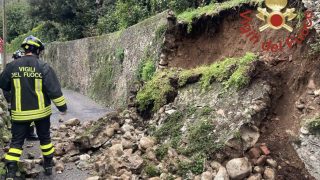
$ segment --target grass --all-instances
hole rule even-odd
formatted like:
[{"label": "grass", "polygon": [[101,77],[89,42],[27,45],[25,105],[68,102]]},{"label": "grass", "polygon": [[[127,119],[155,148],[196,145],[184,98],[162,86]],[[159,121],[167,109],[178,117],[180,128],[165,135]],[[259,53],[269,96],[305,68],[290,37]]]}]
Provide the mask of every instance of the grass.
[{"label": "grass", "polygon": [[178,20],[185,22],[189,24],[192,23],[193,19],[195,19],[199,18],[203,15],[216,15],[220,12],[224,10],[233,8],[241,5],[242,4],[246,4],[250,3],[253,4],[257,4],[262,2],[262,0],[231,0],[221,3],[212,3],[206,6],[201,7],[196,9],[191,9],[184,12],[178,15]]},{"label": "grass", "polygon": [[148,58],[144,64],[143,64],[141,72],[141,79],[145,82],[146,82],[152,79],[153,75],[155,74],[156,68],[154,61],[150,58]]},{"label": "grass", "polygon": [[307,127],[309,130],[311,132],[315,134],[320,134],[320,117],[319,116],[312,119],[307,120]]},{"label": "grass", "polygon": [[167,25],[165,24],[156,29],[155,36],[155,40],[158,41],[163,39],[161,38],[163,38],[165,34],[167,29]]},{"label": "grass", "polygon": [[137,101],[139,105],[139,109],[143,111],[144,110],[148,109],[149,106],[153,106],[154,111],[158,110],[159,108],[167,103],[167,98],[165,97],[176,90],[176,89],[170,85],[170,78],[178,77],[178,83],[179,87],[183,87],[187,82],[190,77],[195,76],[201,76],[200,81],[201,87],[205,90],[209,88],[214,81],[222,83],[226,89],[231,88],[235,88],[239,90],[244,87],[249,83],[250,79],[251,78],[247,75],[253,61],[257,60],[257,56],[255,54],[247,52],[243,57],[237,58],[227,58],[222,61],[219,61],[210,65],[206,65],[195,68],[189,70],[185,70],[178,72],[174,69],[169,69],[162,71],[158,72],[154,74],[153,62],[150,62],[150,64],[146,63],[142,66],[141,76],[144,80],[148,80],[144,87],[138,92],[137,97]]},{"label": "grass", "polygon": [[163,160],[165,156],[166,156],[168,152],[169,146],[168,144],[163,144],[158,147],[157,148],[155,151],[155,154],[157,158],[159,161]]},{"label": "grass", "polygon": [[125,56],[124,51],[125,50],[121,47],[119,48],[117,48],[115,52],[115,56],[120,62],[122,65]]},{"label": "grass", "polygon": [[144,172],[150,177],[160,176],[161,172],[160,171],[154,164],[148,163],[147,164],[144,168]]},{"label": "grass", "polygon": [[150,81],[148,81],[138,93],[136,98],[139,105],[139,109],[143,111],[144,110],[146,110],[149,106],[153,106],[154,111],[158,110],[161,106],[165,105],[167,102],[166,96],[173,92],[175,89],[171,86],[170,81],[170,77],[174,76],[174,73],[169,70],[164,70],[164,71],[156,73]]},{"label": "grass", "polygon": [[173,139],[177,137],[180,137],[182,133],[181,133],[180,129],[182,128],[183,124],[183,114],[180,112],[178,111],[174,113],[168,116],[168,117],[164,124],[158,129],[154,132],[153,136],[155,136],[158,142],[159,141],[164,140],[169,137],[169,138]]},{"label": "grass", "polygon": [[247,75],[248,70],[249,71],[251,63],[257,59],[256,55],[252,53],[246,53],[246,55],[240,58],[226,58],[225,60],[214,63],[208,66],[201,66],[197,68],[189,70],[183,70],[179,75],[179,86],[184,86],[190,76],[202,74],[200,81],[202,88],[206,89],[210,86],[213,81],[222,82],[226,88],[235,87],[239,89],[243,87],[248,84],[250,79]]},{"label": "grass", "polygon": [[99,64],[100,68],[98,70],[95,74],[93,78],[92,86],[92,90],[91,94],[94,94],[98,97],[93,97],[96,99],[100,99],[105,98],[105,95],[109,93],[115,88],[115,85],[113,80],[115,76],[116,70],[112,61],[112,57],[107,55],[105,56],[97,54],[96,57],[97,59],[101,59],[101,63]]},{"label": "grass", "polygon": [[215,152],[221,148],[221,144],[219,144],[215,143],[216,137],[215,139],[215,135],[213,132],[215,128],[209,121],[209,120],[204,119],[200,119],[194,123],[189,125],[188,134],[187,138],[188,142],[187,146],[185,147],[180,148],[179,151],[180,152],[185,155],[190,156],[191,154],[191,156],[198,153],[207,154],[211,154]]},{"label": "grass", "polygon": [[204,167],[205,156],[199,154],[197,155],[192,157],[191,160],[192,161],[178,161],[178,169],[177,174],[183,177],[186,177],[189,172],[191,172],[196,175],[202,174]]}]

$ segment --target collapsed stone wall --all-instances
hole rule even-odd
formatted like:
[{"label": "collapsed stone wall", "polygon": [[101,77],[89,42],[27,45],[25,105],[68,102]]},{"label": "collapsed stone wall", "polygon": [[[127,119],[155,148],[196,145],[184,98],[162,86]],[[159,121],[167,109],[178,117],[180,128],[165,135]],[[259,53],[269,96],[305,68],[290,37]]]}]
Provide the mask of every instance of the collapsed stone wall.
[{"label": "collapsed stone wall", "polygon": [[8,105],[6,100],[3,94],[1,89],[0,91],[0,146],[4,147],[4,143],[8,143],[11,137],[9,130],[10,125],[11,126],[10,122],[10,118],[8,109]]},{"label": "collapsed stone wall", "polygon": [[87,38],[65,42],[56,42],[49,44],[44,54],[43,59],[49,63],[54,68],[63,87],[77,91],[83,94],[88,95],[95,100],[105,105],[116,107],[125,105],[129,95],[129,90],[137,78],[137,72],[141,63],[146,55],[147,50],[149,55],[158,58],[158,52],[162,43],[161,38],[157,37],[156,33],[158,29],[166,25],[166,11],[146,20],[125,30],[101,36]]}]

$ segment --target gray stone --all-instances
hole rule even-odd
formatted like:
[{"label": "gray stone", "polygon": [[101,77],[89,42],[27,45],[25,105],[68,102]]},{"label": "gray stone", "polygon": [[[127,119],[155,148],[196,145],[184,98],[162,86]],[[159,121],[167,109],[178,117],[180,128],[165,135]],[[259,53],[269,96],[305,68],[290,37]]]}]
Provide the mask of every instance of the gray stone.
[{"label": "gray stone", "polygon": [[60,174],[64,171],[65,167],[63,162],[59,161],[55,164],[55,169],[58,174]]},{"label": "gray stone", "polygon": [[266,162],[266,164],[273,168],[277,168],[277,162],[275,160],[271,159],[267,159]]},{"label": "gray stone", "polygon": [[85,180],[100,180],[100,177],[98,176],[92,176],[94,177],[90,177]]},{"label": "gray stone", "polygon": [[237,159],[233,159],[228,162],[227,161],[226,168],[228,173],[231,179],[237,180],[241,180],[242,179],[249,176],[252,170],[252,167],[250,163],[247,158],[235,158]]},{"label": "gray stone", "polygon": [[176,110],[172,109],[165,111],[165,113],[170,115],[176,112]]},{"label": "gray stone", "polygon": [[123,155],[124,153],[122,144],[116,144],[111,147],[109,149],[110,156],[119,157]]},{"label": "gray stone", "polygon": [[218,173],[217,174],[214,179],[215,180],[229,180],[229,176],[225,167],[221,166],[219,169]]},{"label": "gray stone", "polygon": [[253,170],[254,174],[255,173],[263,174],[264,170],[265,169],[261,166],[255,166]]},{"label": "gray stone", "polygon": [[81,124],[79,123],[81,123],[79,119],[75,118],[74,118],[67,120],[64,124],[67,126],[76,126]]},{"label": "gray stone", "polygon": [[271,168],[267,167],[266,168],[264,172],[263,177],[263,178],[267,180],[275,180],[276,176],[275,170]]},{"label": "gray stone", "polygon": [[88,154],[84,154],[80,155],[80,160],[83,161],[89,161],[90,157],[90,155]]},{"label": "gray stone", "polygon": [[213,174],[209,171],[205,171],[207,172],[203,172],[201,176],[201,180],[212,180],[213,178]]},{"label": "gray stone", "polygon": [[260,174],[254,174],[250,176],[247,180],[262,180],[262,175]]},{"label": "gray stone", "polygon": [[155,144],[154,138],[153,140],[151,137],[142,137],[140,140],[140,144],[141,148],[146,149],[153,147]]},{"label": "gray stone", "polygon": [[260,133],[255,129],[248,126],[243,126],[240,130],[241,137],[244,142],[244,144],[246,148],[247,149],[253,147],[257,142],[260,136]]}]

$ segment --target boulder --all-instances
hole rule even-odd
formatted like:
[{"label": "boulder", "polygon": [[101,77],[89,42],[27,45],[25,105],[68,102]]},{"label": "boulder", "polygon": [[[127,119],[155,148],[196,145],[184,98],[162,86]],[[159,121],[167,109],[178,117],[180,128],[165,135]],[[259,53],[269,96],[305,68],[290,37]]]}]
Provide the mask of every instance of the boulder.
[{"label": "boulder", "polygon": [[123,149],[123,148],[122,144],[116,144],[111,147],[109,149],[110,156],[119,157],[120,157],[124,154]]},{"label": "boulder", "polygon": [[274,169],[267,167],[266,168],[264,172],[263,177],[265,180],[275,180],[276,177],[276,173]]},{"label": "boulder", "polygon": [[76,126],[81,124],[79,123],[81,123],[79,119],[75,118],[74,118],[67,120],[64,124],[67,126]]},{"label": "boulder", "polygon": [[249,176],[252,170],[252,167],[250,163],[247,158],[235,158],[237,159],[233,159],[228,162],[227,161],[226,168],[228,173],[231,179],[238,180],[240,180],[245,178]]},{"label": "boulder", "polygon": [[147,149],[153,147],[155,144],[154,138],[153,140],[151,137],[142,137],[140,140],[140,147],[144,149]]},{"label": "boulder", "polygon": [[271,159],[267,159],[266,162],[267,165],[273,168],[277,168],[277,162],[275,160]]},{"label": "boulder", "polygon": [[90,177],[85,180],[99,180],[101,178],[98,176],[92,176],[94,177]]},{"label": "boulder", "polygon": [[214,180],[229,180],[229,176],[225,167],[221,166],[220,166],[219,170],[216,176],[215,176]]},{"label": "boulder", "polygon": [[262,180],[262,178],[261,174],[254,174],[250,176],[247,180]]},{"label": "boulder", "polygon": [[201,176],[201,180],[212,180],[213,179],[213,175],[212,172],[208,171],[204,172],[203,172]]},{"label": "boulder", "polygon": [[58,161],[55,165],[55,169],[58,174],[60,174],[64,171],[65,167],[64,168],[64,163],[60,161]]},{"label": "boulder", "polygon": [[241,127],[240,131],[242,140],[243,140],[245,148],[247,149],[253,147],[257,142],[260,136],[259,130],[258,132],[255,128],[252,128],[248,126],[244,126],[242,127]]}]

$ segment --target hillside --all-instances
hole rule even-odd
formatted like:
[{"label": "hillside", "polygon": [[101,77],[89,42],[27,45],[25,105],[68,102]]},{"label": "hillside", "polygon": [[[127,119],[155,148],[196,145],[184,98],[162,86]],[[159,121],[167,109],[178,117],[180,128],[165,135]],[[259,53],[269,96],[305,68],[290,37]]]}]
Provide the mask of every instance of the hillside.
[{"label": "hillside", "polygon": [[[257,7],[265,6],[262,1],[232,0],[212,4],[176,14],[172,11],[166,11],[124,30],[106,35],[65,42],[51,43],[43,57],[56,71],[63,86],[90,96],[97,101],[115,109],[104,117],[94,121],[83,123],[76,119],[69,120],[52,129],[55,143],[57,171],[62,172],[65,163],[75,164],[80,171],[89,172],[92,177],[86,180],[113,179],[157,179],[231,180],[315,180],[320,179],[320,109],[320,42],[319,10],[320,5],[319,1],[289,1],[288,7],[296,9],[297,17],[290,20],[287,14],[287,28],[293,27],[292,33],[284,28],[277,30],[269,28],[263,31],[258,30],[267,24],[257,17],[258,12]],[[26,166],[26,174],[33,177],[34,167]],[[31,163],[39,163],[35,159]]]}]

